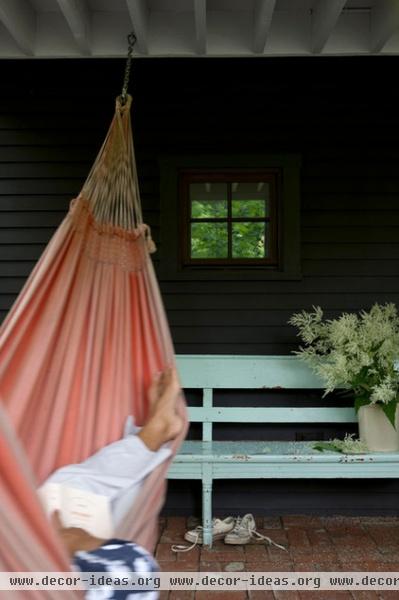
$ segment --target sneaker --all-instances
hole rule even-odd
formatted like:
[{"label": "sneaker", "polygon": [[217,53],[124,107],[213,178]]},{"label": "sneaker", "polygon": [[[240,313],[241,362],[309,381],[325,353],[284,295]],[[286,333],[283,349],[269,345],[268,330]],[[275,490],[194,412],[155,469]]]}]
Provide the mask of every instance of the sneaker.
[{"label": "sneaker", "polygon": [[253,533],[256,529],[256,525],[255,520],[252,514],[246,514],[243,518],[237,517],[236,522],[234,528],[225,536],[224,541],[227,544],[246,544],[252,539]]},{"label": "sneaker", "polygon": [[238,517],[234,528],[226,536],[224,540],[225,544],[241,544],[243,545],[249,543],[251,539],[256,539],[265,541],[269,544],[283,550],[287,550],[285,547],[273,541],[270,537],[260,534],[256,529],[256,525],[255,520],[252,514],[246,514],[243,518]]},{"label": "sneaker", "polygon": [[[172,551],[176,553],[187,552],[193,549],[198,544],[203,544],[203,527],[198,525],[195,529],[187,531],[184,536],[185,540],[191,542],[191,546],[179,545],[181,544],[171,546]],[[229,531],[233,530],[236,520],[235,518],[230,516],[223,520],[215,518],[212,521],[212,541],[224,538]]]},{"label": "sneaker", "polygon": [[[236,521],[234,517],[230,516],[223,520],[216,518],[212,519],[212,541],[223,539],[228,533],[234,529]],[[184,539],[192,543],[199,544],[203,544],[203,527],[198,525],[195,529],[185,532]]]}]

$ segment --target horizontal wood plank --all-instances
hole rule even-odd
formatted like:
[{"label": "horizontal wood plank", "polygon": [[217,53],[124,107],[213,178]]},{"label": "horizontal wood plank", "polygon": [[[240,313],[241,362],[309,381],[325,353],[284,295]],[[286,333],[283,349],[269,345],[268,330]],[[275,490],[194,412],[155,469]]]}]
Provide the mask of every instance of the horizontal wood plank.
[{"label": "horizontal wood plank", "polygon": [[239,356],[207,356],[177,355],[177,362],[183,387],[204,389],[205,388],[248,389],[255,388],[259,389],[280,387],[300,389],[305,388],[314,388],[319,389],[323,387],[321,382],[303,362],[292,356],[249,356],[244,358]]},{"label": "horizontal wood plank", "polygon": [[[245,408],[225,408],[214,407],[210,408],[192,407],[189,408],[189,419],[193,422],[222,423],[320,423],[350,423],[357,422],[357,417],[353,408],[296,408],[292,407],[282,408],[254,408],[246,405]],[[284,388],[284,378],[281,377],[281,387]],[[267,382],[267,374],[265,374],[263,380]]]},{"label": "horizontal wood plank", "polygon": [[[311,293],[303,295],[299,293],[295,297],[285,293],[275,294],[252,294],[235,294],[230,297],[226,294],[179,294],[163,293],[163,299],[166,307],[171,310],[190,309],[194,311],[199,310],[223,310],[227,305],[230,309],[263,310],[274,309],[277,305],[282,309],[295,311],[306,310],[312,310],[312,306],[321,306],[327,310],[354,311],[358,306],[368,307],[378,301],[399,302],[399,291],[379,291],[357,294],[347,290],[343,290],[332,295],[330,291],[325,292]],[[393,276],[391,289],[396,290],[397,278]]]}]

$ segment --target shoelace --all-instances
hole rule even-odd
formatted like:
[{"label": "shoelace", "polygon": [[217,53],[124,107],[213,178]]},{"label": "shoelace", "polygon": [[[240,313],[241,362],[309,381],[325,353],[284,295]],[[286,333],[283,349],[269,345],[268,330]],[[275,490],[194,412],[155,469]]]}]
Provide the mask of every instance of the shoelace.
[{"label": "shoelace", "polygon": [[176,553],[187,552],[193,549],[198,543],[199,535],[199,531],[196,535],[196,540],[189,546],[175,544],[171,546],[171,550]]},{"label": "shoelace", "polygon": [[[195,541],[189,546],[177,544],[178,545],[173,545],[171,546],[171,550],[176,553],[185,552],[187,552],[193,549],[198,543],[199,538],[201,533],[203,530],[203,526],[198,525],[194,530],[196,537]],[[212,519],[212,530],[214,526],[215,525],[216,519]]]},{"label": "shoelace", "polygon": [[258,539],[267,541],[268,544],[288,552],[287,548],[286,547],[275,542],[269,537],[259,533],[256,529],[250,532],[252,536]]}]

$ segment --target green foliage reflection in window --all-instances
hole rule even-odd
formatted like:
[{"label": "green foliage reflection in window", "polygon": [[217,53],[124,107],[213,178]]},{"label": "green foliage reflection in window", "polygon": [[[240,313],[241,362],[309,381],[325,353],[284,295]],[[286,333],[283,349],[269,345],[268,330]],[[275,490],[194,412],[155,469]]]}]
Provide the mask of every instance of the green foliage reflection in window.
[{"label": "green foliage reflection in window", "polygon": [[263,258],[266,256],[265,249],[265,224],[256,222],[232,223],[232,254],[233,258]]},{"label": "green foliage reflection in window", "polygon": [[190,255],[192,259],[263,259],[268,257],[268,234],[270,210],[269,205],[269,183],[260,181],[254,182],[231,182],[225,183],[211,182],[191,183],[189,187],[190,199]]},{"label": "green foliage reflection in window", "polygon": [[227,223],[191,223],[191,258],[227,258],[228,254],[228,240]]},{"label": "green foliage reflection in window", "polygon": [[191,214],[192,218],[202,219],[213,218],[220,218],[227,217],[227,201],[223,201],[217,200],[213,201],[209,200],[198,201],[200,200],[194,200],[191,204]]}]

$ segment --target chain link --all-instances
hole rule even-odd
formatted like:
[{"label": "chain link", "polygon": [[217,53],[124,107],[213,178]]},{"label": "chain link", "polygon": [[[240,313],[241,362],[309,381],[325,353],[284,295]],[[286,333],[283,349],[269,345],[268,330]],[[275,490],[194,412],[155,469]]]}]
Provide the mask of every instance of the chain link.
[{"label": "chain link", "polygon": [[127,98],[127,94],[129,82],[131,66],[133,51],[134,46],[137,40],[136,36],[133,31],[127,35],[128,44],[128,48],[127,57],[124,76],[124,80],[121,95],[121,101],[122,105],[126,103]]}]

